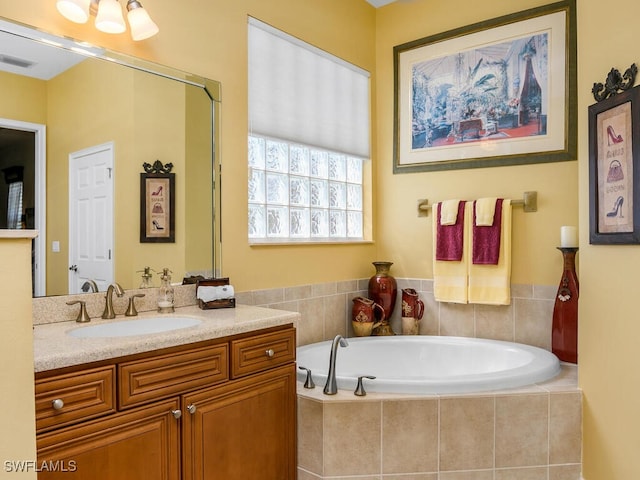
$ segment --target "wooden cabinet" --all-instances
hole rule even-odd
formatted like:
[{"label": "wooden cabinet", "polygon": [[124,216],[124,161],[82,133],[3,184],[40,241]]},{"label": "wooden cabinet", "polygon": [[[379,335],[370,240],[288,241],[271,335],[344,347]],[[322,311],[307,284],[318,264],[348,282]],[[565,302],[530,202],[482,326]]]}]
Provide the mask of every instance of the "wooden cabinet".
[{"label": "wooden cabinet", "polygon": [[58,480],[138,480],[142,479],[177,480],[181,479],[180,464],[180,429],[179,420],[171,413],[179,410],[179,401],[175,400],[155,403],[149,406],[113,415],[97,420],[81,423],[75,426],[39,435],[37,439],[38,463],[45,466],[48,470],[38,472],[38,480]]},{"label": "wooden cabinet", "polygon": [[[48,468],[38,474],[40,480],[59,479],[126,480],[130,479],[183,480],[294,480],[296,473],[296,424],[295,329],[287,327],[113,360],[90,368],[39,373],[36,380],[38,464]],[[60,398],[64,401],[63,409],[55,409],[52,402]]]},{"label": "wooden cabinet", "polygon": [[35,385],[36,427],[37,431],[41,431],[70,424],[81,420],[85,420],[115,412],[115,370],[113,366],[85,370],[82,375],[72,374],[57,375],[37,381]]},{"label": "wooden cabinet", "polygon": [[210,386],[228,380],[228,344],[224,344],[190,349],[186,351],[154,356],[146,359],[118,363],[119,386],[118,405],[122,409],[167,397],[197,388]]},{"label": "wooden cabinet", "polygon": [[296,439],[295,412],[296,401],[295,386],[295,365],[286,365],[268,371],[183,397],[183,407],[185,414],[183,433],[185,451],[184,460],[184,480],[295,480]]}]

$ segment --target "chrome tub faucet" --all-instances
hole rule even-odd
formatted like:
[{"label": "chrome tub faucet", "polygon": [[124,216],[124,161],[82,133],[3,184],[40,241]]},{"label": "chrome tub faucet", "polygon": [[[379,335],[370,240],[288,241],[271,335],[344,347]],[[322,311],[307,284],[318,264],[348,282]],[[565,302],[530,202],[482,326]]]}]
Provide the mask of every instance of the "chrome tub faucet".
[{"label": "chrome tub faucet", "polygon": [[343,347],[347,347],[349,345],[346,339],[340,335],[336,335],[332,343],[329,362],[329,367],[327,379],[325,386],[323,390],[324,394],[329,395],[333,395],[337,393],[336,370],[336,363],[337,351],[339,346]]}]

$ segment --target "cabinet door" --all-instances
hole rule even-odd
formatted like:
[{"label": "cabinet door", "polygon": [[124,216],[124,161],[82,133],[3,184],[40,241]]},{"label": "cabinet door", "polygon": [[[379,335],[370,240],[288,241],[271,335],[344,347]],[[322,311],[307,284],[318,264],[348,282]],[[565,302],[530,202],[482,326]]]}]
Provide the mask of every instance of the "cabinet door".
[{"label": "cabinet door", "polygon": [[296,467],[296,416],[295,365],[291,364],[183,397],[183,452],[185,480],[294,480]]},{"label": "cabinet door", "polygon": [[179,422],[172,413],[179,408],[179,403],[176,399],[154,404],[122,414],[115,415],[37,436],[39,480],[59,479],[64,480],[139,480],[143,479],[164,480],[180,480],[180,447]]}]

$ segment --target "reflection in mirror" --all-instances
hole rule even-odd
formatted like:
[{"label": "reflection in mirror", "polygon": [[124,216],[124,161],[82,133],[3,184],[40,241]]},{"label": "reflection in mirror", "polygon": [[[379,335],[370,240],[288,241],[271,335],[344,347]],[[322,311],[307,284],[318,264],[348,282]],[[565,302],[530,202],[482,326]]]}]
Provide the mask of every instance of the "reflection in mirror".
[{"label": "reflection in mirror", "polygon": [[[34,296],[80,293],[85,282],[95,282],[100,292],[116,280],[126,289],[140,287],[145,266],[157,271],[169,267],[176,282],[190,274],[210,275],[219,271],[215,207],[216,201],[215,185],[220,83],[161,66],[90,47],[89,55],[76,53],[77,43],[0,20],[0,87],[3,92],[0,111],[0,228],[34,228],[40,231],[33,254]],[[140,243],[140,178],[143,163],[153,162],[172,163],[175,176],[175,243]],[[159,286],[159,277],[150,279],[153,286]]]}]

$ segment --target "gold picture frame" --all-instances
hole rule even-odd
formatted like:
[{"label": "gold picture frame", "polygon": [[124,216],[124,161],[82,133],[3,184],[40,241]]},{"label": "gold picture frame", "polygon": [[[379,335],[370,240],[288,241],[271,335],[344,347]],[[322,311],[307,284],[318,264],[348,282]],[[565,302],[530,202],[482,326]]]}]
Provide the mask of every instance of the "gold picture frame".
[{"label": "gold picture frame", "polygon": [[400,173],[577,160],[576,37],[575,0],[563,1],[489,20],[413,41],[394,47],[394,115],[393,172]]}]

